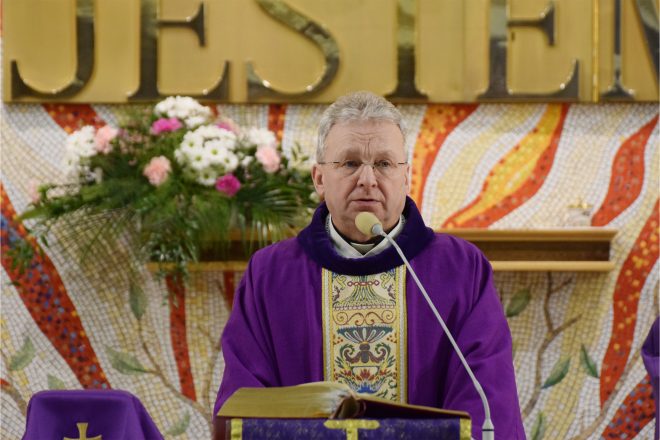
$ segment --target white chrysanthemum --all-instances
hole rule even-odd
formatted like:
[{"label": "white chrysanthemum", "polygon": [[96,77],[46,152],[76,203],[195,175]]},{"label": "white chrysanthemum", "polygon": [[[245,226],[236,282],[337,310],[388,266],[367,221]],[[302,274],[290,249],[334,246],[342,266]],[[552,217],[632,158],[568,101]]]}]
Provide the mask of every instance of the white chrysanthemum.
[{"label": "white chrysanthemum", "polygon": [[184,173],[191,176],[193,180],[204,185],[210,185],[211,177],[215,178],[235,170],[239,163],[239,159],[235,152],[237,143],[236,134],[212,125],[205,125],[185,134],[181,144],[174,152],[175,159],[184,169]]},{"label": "white chrysanthemum", "polygon": [[194,132],[187,132],[184,136],[182,144],[184,147],[192,149],[199,148],[203,147],[204,142],[204,138],[198,134]]},{"label": "white chrysanthemum", "polygon": [[223,163],[224,169],[228,172],[233,172],[238,166],[239,162],[237,156],[233,154],[228,154],[224,159]]},{"label": "white chrysanthemum", "polygon": [[208,120],[210,116],[210,112],[209,110],[208,115],[197,115],[188,117],[183,120],[188,128],[192,128],[205,124]]},{"label": "white chrysanthemum", "polygon": [[224,147],[223,143],[219,140],[212,140],[207,142],[205,150],[205,154],[207,155],[209,162],[213,165],[222,165],[224,161],[228,154],[234,154],[228,148]]},{"label": "white chrysanthemum", "polygon": [[204,186],[213,186],[216,182],[219,175],[212,167],[200,171],[195,180],[200,184]]},{"label": "white chrysanthemum", "polygon": [[260,148],[263,147],[275,147],[277,143],[276,135],[271,131],[267,129],[261,128],[251,127],[248,131],[246,135],[247,142]]},{"label": "white chrysanthemum", "polygon": [[67,137],[65,144],[64,164],[67,176],[76,177],[89,173],[89,158],[97,154],[94,140],[96,129],[92,126],[85,126],[74,132]]},{"label": "white chrysanthemum", "polygon": [[241,161],[240,163],[242,167],[246,168],[254,161],[254,157],[252,156],[245,156]]},{"label": "white chrysanthemum", "polygon": [[204,150],[198,149],[194,154],[189,157],[188,165],[195,171],[200,172],[208,168],[211,164]]},{"label": "white chrysanthemum", "polygon": [[162,117],[176,118],[184,122],[188,128],[194,128],[206,123],[211,119],[212,113],[210,109],[200,104],[194,98],[177,96],[175,97],[169,97],[155,105],[154,112],[155,114]]}]

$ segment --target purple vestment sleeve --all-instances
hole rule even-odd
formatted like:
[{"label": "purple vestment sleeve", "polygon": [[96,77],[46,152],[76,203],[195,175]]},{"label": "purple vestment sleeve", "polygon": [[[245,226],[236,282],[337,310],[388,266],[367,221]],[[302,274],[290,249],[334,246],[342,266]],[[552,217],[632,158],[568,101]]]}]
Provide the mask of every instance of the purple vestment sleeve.
[{"label": "purple vestment sleeve", "polygon": [[[512,360],[510,331],[500,302],[493,283],[491,266],[480,251],[472,244],[445,234],[438,234],[422,253],[410,262],[483,388],[490,404],[491,418],[495,427],[495,437],[516,440],[525,438],[518,401]],[[482,402],[459,358],[410,275],[407,280],[409,392],[408,403],[465,411],[472,416],[473,438],[480,438],[484,415]]]},{"label": "purple vestment sleeve", "polygon": [[253,255],[237,290],[232,311],[221,340],[222,349],[225,365],[223,378],[214,408],[215,415],[228,397],[241,387],[261,387],[288,386],[323,380],[321,334],[322,326],[320,296],[321,282],[321,268],[306,256],[296,239],[289,239],[263,249]]},{"label": "purple vestment sleeve", "polygon": [[[479,251],[474,257],[474,289],[471,296],[473,302],[469,311],[461,320],[456,329],[455,338],[473,372],[483,388],[489,403],[496,438],[516,440],[525,438],[519,406],[514,370],[512,362],[512,341],[501,303],[493,285],[491,265]],[[480,438],[484,415],[483,404],[458,356],[452,354],[449,369],[442,407],[464,410],[472,415],[474,438]]]},{"label": "purple vestment sleeve", "polygon": [[276,375],[274,371],[275,364],[272,349],[268,343],[270,339],[269,332],[263,328],[264,317],[260,310],[262,305],[258,303],[258,298],[255,294],[253,283],[253,265],[251,260],[242,278],[236,293],[232,310],[221,340],[223,357],[225,362],[225,370],[214,408],[214,416],[218,412],[223,403],[240,387],[256,387],[277,386]]}]

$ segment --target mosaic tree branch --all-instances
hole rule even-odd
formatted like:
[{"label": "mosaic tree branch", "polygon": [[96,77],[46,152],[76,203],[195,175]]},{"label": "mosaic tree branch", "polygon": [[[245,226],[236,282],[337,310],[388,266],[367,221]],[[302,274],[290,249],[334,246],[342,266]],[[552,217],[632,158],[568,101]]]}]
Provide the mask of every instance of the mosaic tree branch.
[{"label": "mosaic tree branch", "polygon": [[198,412],[199,412],[207,423],[210,431],[208,432],[212,432],[211,417],[211,413],[208,411],[199,403],[190,399],[181,393],[167,378],[151,352],[143,336],[143,328],[140,320],[138,320],[138,335],[143,349],[153,367],[153,370],[148,370],[145,372],[154,375],[160,379],[164,386],[172,392],[178,399],[194,408]]},{"label": "mosaic tree branch", "polygon": [[551,344],[561,333],[574,324],[581,318],[581,315],[571,318],[555,329],[550,312],[550,300],[553,294],[561,290],[572,282],[573,278],[569,278],[559,285],[553,287],[552,273],[547,272],[548,283],[543,305],[544,319],[548,331],[538,350],[536,358],[536,368],[533,388],[534,392],[522,411],[522,416],[524,420],[529,416],[537,402],[542,389],[542,363],[543,357],[548,348]]},{"label": "mosaic tree branch", "polygon": [[212,351],[207,362],[207,368],[202,387],[202,394],[207,406],[212,409],[213,405],[210,399],[211,384],[213,376],[213,373],[217,358],[221,351],[221,346],[219,338],[212,338],[210,332],[200,326],[197,326],[198,330],[206,337],[212,347]]}]

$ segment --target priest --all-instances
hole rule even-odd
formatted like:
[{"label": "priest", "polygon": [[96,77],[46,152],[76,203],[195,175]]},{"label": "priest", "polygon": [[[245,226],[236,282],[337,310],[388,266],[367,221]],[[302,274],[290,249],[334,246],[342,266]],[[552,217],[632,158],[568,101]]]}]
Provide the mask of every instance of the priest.
[{"label": "priest", "polygon": [[310,224],[295,238],[274,244],[253,254],[237,291],[232,311],[221,341],[225,368],[214,411],[215,415],[226,399],[239,388],[286,386],[325,380],[344,383],[359,393],[368,393],[397,402],[466,411],[472,418],[473,436],[480,439],[484,413],[482,402],[462,364],[395,248],[386,241],[364,236],[355,225],[356,214],[366,211],[374,214],[402,249],[458,343],[488,399],[497,439],[524,439],[512,360],[511,335],[493,283],[491,264],[474,245],[449,235],[434,233],[423,220],[413,200],[407,197],[410,183],[405,124],[399,110],[383,98],[368,92],[358,92],[341,97],[327,109],[320,120],[316,158],[312,171],[314,186],[323,201],[316,210]]}]

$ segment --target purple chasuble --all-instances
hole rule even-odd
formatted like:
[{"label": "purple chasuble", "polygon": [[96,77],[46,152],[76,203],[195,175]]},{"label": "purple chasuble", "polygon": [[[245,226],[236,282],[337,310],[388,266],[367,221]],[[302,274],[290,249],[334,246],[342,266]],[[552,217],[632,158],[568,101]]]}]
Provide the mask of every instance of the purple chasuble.
[{"label": "purple chasuble", "polygon": [[[214,409],[215,415],[228,397],[240,387],[288,386],[324,380],[321,267],[345,275],[363,275],[379,273],[404,264],[392,246],[376,255],[358,259],[348,259],[337,254],[325,228],[327,206],[323,202],[317,209],[309,226],[300,232],[297,238],[280,242],[256,252],[251,259],[236,294],[232,311],[222,337],[222,351],[225,362],[225,370]],[[396,240],[413,267],[456,340],[488,397],[496,438],[513,440],[525,438],[520,412],[513,367],[510,332],[493,283],[491,265],[474,245],[449,235],[435,233],[425,225],[412,199],[407,198],[403,214],[406,218],[405,226]],[[481,401],[468,375],[412,277],[406,276],[407,333],[407,403],[468,412],[472,416],[473,436],[480,439],[484,413]]]}]

